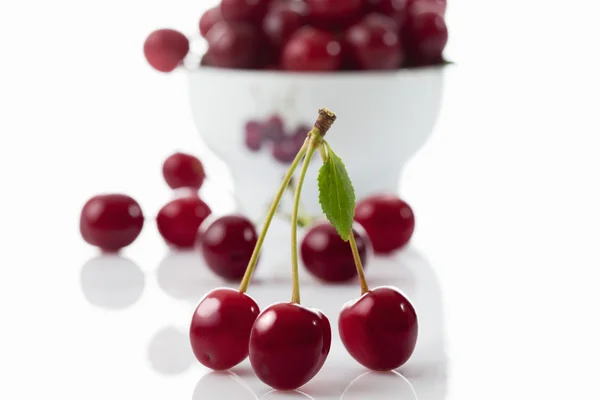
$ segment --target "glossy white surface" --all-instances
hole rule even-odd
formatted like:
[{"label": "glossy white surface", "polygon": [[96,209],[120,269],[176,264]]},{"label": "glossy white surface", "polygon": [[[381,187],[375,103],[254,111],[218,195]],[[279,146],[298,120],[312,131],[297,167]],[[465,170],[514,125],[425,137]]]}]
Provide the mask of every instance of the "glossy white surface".
[{"label": "glossy white surface", "polygon": [[[187,257],[170,255],[149,220],[139,240],[122,254],[132,262],[118,261],[99,271],[96,252],[81,241],[78,231],[78,212],[88,196],[105,191],[127,192],[139,200],[145,213],[151,217],[171,196],[160,176],[160,162],[176,148],[200,154],[211,176],[203,194],[218,214],[232,209],[231,182],[212,173],[218,163],[205,153],[190,115],[185,74],[161,76],[148,69],[138,50],[147,32],[159,26],[194,28],[203,5],[196,1],[107,0],[100,4],[69,0],[52,1],[0,2],[0,37],[3,63],[0,78],[0,211],[0,399],[76,398],[90,400],[173,399],[282,398],[238,371],[241,377],[206,375],[185,350],[185,335],[198,280],[208,288],[218,283],[199,276],[181,280]],[[392,271],[433,271],[440,289],[446,371],[406,375],[419,397],[458,400],[598,399],[599,321],[600,216],[598,95],[600,63],[596,56],[599,4],[590,1],[454,0],[447,11],[453,34],[447,55],[457,63],[446,76],[442,113],[430,140],[408,164],[403,175],[402,194],[413,206],[418,220],[413,245],[415,261]],[[349,385],[343,399],[411,399],[411,390],[401,377],[366,375],[336,347],[324,371],[304,391],[315,399],[339,398]],[[333,313],[350,292],[323,291],[306,284],[304,299]],[[284,272],[290,267],[284,254],[272,264]],[[289,297],[282,282],[270,295]],[[254,293],[264,305],[270,294],[257,288]],[[104,283],[122,280],[108,295]]]}]

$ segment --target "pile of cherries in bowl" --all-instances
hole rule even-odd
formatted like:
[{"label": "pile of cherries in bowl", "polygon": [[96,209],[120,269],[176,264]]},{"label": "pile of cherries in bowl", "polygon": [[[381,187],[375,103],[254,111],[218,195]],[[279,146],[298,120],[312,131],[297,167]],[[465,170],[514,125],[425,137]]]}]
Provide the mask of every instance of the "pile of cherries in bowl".
[{"label": "pile of cherries in bowl", "polygon": [[[255,223],[242,214],[233,214],[216,217],[198,193],[205,179],[205,174],[202,162],[191,154],[175,153],[166,159],[163,165],[163,176],[168,186],[174,190],[186,190],[185,194],[176,197],[161,208],[155,219],[158,231],[167,244],[174,249],[184,249],[200,251],[209,269],[218,276],[229,282],[241,281],[259,237]],[[415,225],[415,219],[411,206],[393,194],[378,194],[359,200],[355,210],[355,235],[360,256],[366,268],[370,253],[385,255],[401,249],[410,241]],[[139,203],[130,196],[123,194],[99,194],[91,198],[84,204],[80,216],[80,233],[86,242],[106,252],[117,252],[133,243],[141,232],[145,224],[145,218]],[[348,243],[343,241],[329,221],[318,220],[311,223],[304,233],[299,247],[302,263],[309,273],[319,280],[326,283],[346,282],[356,278],[357,274],[352,252]]]},{"label": "pile of cherries in bowl", "polygon": [[[448,31],[445,20],[446,0],[221,0],[220,4],[206,11],[201,17],[199,23],[200,33],[205,40],[208,48],[200,64],[218,68],[278,70],[304,72],[320,72],[374,70],[390,70],[412,67],[444,64],[443,52],[448,40]],[[150,65],[161,72],[170,72],[179,67],[190,51],[190,43],[187,36],[173,29],[159,29],[149,34],[144,45],[144,53]]]}]

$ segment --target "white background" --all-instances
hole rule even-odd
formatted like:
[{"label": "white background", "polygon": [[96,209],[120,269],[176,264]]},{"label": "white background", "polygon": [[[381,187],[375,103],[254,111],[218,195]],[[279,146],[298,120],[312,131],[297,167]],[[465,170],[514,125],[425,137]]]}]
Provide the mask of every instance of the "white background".
[{"label": "white background", "polygon": [[[507,0],[503,1],[449,0],[448,21],[452,38],[446,55],[458,64],[448,69],[442,114],[432,138],[410,163],[403,179],[402,195],[413,205],[418,220],[412,248],[437,275],[444,307],[444,347],[449,361],[442,395],[420,394],[425,400],[600,398],[597,384],[600,334],[598,284],[600,260],[599,120],[598,6],[595,1]],[[0,3],[0,307],[0,398],[24,399],[66,397],[93,399],[171,398],[188,400],[205,371],[195,364],[185,367],[186,347],[175,332],[184,332],[193,304],[170,298],[156,281],[167,251],[149,221],[140,239],[124,253],[134,264],[126,268],[137,285],[142,271],[144,291],[137,303],[126,310],[111,311],[89,303],[97,288],[86,287],[86,275],[95,252],[78,237],[78,211],[89,196],[103,191],[127,192],[139,200],[146,214],[152,216],[171,195],[159,175],[162,159],[177,149],[205,155],[190,115],[184,74],[161,75],[147,67],[140,48],[148,31],[164,26],[192,33],[203,10],[213,3],[198,0],[4,1]],[[231,206],[218,189],[220,177],[213,176],[204,194],[218,213]],[[234,395],[220,383],[209,382],[206,392],[223,399]],[[344,374],[329,371],[342,389],[360,369]],[[374,389],[369,398],[396,399],[395,394]],[[171,259],[169,268],[187,268],[189,261]],[[314,392],[313,398],[339,398],[340,394]],[[255,396],[261,396],[267,389],[259,384]],[[320,375],[321,386],[327,386],[327,375]]]}]

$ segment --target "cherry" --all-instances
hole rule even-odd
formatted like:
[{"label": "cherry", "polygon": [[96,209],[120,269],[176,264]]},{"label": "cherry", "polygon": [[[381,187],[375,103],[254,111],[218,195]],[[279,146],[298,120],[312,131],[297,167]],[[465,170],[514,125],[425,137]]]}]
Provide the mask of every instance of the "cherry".
[{"label": "cherry", "polygon": [[407,0],[408,4],[407,8],[408,8],[410,14],[415,14],[425,12],[433,12],[443,16],[445,15],[447,6],[447,0]]},{"label": "cherry", "polygon": [[200,247],[205,260],[209,268],[216,274],[230,281],[239,281],[244,275],[247,266],[257,242],[258,235],[254,225],[248,218],[237,215],[227,215],[214,220],[199,236]]},{"label": "cherry", "polygon": [[258,151],[261,149],[263,141],[263,128],[261,123],[257,121],[248,121],[245,126],[245,142],[246,146],[252,151]]},{"label": "cherry", "polygon": [[161,72],[171,72],[180,65],[189,51],[190,46],[188,38],[178,31],[170,29],[160,29],[151,33],[144,42],[144,54],[149,64],[155,69]]},{"label": "cherry", "polygon": [[167,158],[163,164],[163,176],[166,182],[171,189],[187,188],[200,189],[205,179],[205,174],[203,166],[200,160],[193,155],[177,152]]},{"label": "cherry", "polygon": [[210,59],[211,65],[222,68],[253,68],[259,65],[260,60],[257,56],[260,43],[260,37],[257,31],[252,26],[242,23],[229,23],[222,21],[215,24],[208,32],[206,38],[209,47]]},{"label": "cherry", "polygon": [[448,41],[448,30],[443,17],[437,13],[431,12],[425,12],[421,13],[411,14],[409,19],[403,30],[403,36],[408,57],[413,65],[426,65],[439,63],[443,60],[442,53]]},{"label": "cherry", "polygon": [[272,150],[272,154],[275,159],[281,163],[288,164],[292,162],[295,158],[298,152],[299,148],[297,144],[297,140],[293,137],[285,137],[280,141],[273,144]]},{"label": "cherry", "polygon": [[207,10],[201,17],[199,23],[199,27],[202,37],[206,38],[208,31],[218,22],[223,21],[223,17],[219,6],[215,6]]},{"label": "cherry", "polygon": [[341,45],[331,33],[308,26],[305,26],[294,33],[290,38],[284,47],[282,55],[282,66],[284,70],[293,71],[332,71],[340,69],[342,62]]},{"label": "cherry", "polygon": [[[315,276],[320,279],[327,282],[342,282],[350,280],[357,276],[357,272],[351,248],[349,243],[343,241],[333,226],[327,221],[315,224],[308,230],[301,243],[301,256],[304,264],[308,271]],[[353,228],[356,243],[363,266],[366,264],[367,256],[367,241]]]},{"label": "cherry", "polygon": [[272,45],[277,48],[281,48],[287,41],[291,34],[300,28],[304,25],[307,12],[306,4],[300,1],[290,1],[283,3],[274,3],[273,5],[263,20],[263,30]]},{"label": "cherry", "polygon": [[405,22],[407,13],[408,4],[410,0],[369,0],[371,10],[384,15],[390,17],[395,20],[399,27],[403,26]]},{"label": "cherry", "polygon": [[248,345],[252,327],[260,311],[255,301],[247,295],[236,290],[227,288],[217,288],[206,294],[200,301],[192,317],[189,334],[192,349],[195,356],[201,364],[214,370],[225,370],[233,367],[243,361],[248,355],[249,349]]},{"label": "cherry", "polygon": [[196,196],[187,196],[173,200],[168,203],[160,210],[156,219],[159,232],[168,244],[176,247],[185,248],[190,248],[194,246],[198,230],[203,221],[212,213],[209,206]]},{"label": "cherry", "polygon": [[372,13],[367,16],[357,24],[348,29],[345,34],[345,42],[347,45],[347,53],[351,57],[352,61],[359,69],[370,70],[386,70],[395,69],[399,67],[403,61],[404,55],[401,42],[398,34],[399,30],[398,26],[392,18],[379,14]]},{"label": "cherry", "polygon": [[138,203],[132,198],[126,195],[120,194],[106,194],[95,196],[88,200],[83,207],[80,216],[80,231],[84,240],[91,245],[96,246],[105,251],[114,252],[119,250],[133,243],[140,233],[144,224],[144,217],[141,209]]},{"label": "cherry", "polygon": [[417,315],[413,306],[409,300],[394,287],[379,287],[368,291],[359,298],[345,304],[341,312],[338,324],[339,331],[342,342],[347,350],[354,359],[367,368],[378,371],[387,371],[395,369],[406,363],[413,353],[416,345],[418,333],[418,324]]},{"label": "cherry", "polygon": [[284,123],[281,117],[277,116],[278,115],[273,115],[267,119],[263,126],[263,135],[265,139],[273,141],[278,142],[284,138],[285,134],[285,130]]},{"label": "cherry", "polygon": [[355,210],[355,220],[363,226],[368,235],[373,247],[374,253],[385,254],[400,249],[408,243],[414,231],[415,225],[415,219],[414,214],[411,208],[406,202],[395,196],[390,194],[369,196],[358,203]]},{"label": "cherry", "polygon": [[252,367],[258,378],[275,389],[284,390],[292,390],[301,387],[313,378],[322,367],[329,353],[331,342],[331,329],[329,321],[319,310],[307,308],[295,303],[276,303],[264,310],[257,318],[252,328],[249,347],[249,356]]},{"label": "cherry", "polygon": [[363,0],[305,0],[309,9],[309,14],[308,18],[312,25],[325,28],[334,27],[343,27],[353,22],[359,17],[363,8]]},{"label": "cherry", "polygon": [[220,9],[223,17],[226,21],[235,22],[260,22],[266,14],[269,4],[272,0],[221,0]]}]

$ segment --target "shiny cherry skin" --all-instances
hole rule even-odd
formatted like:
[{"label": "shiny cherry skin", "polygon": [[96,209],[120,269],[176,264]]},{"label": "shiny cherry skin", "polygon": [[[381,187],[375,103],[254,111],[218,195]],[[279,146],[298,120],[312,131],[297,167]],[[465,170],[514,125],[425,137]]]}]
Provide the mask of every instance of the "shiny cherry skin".
[{"label": "shiny cherry skin", "polygon": [[89,199],[85,204],[82,209],[80,217],[80,232],[84,240],[91,245],[96,246],[105,251],[110,252],[115,252],[133,243],[140,233],[144,224],[144,217],[141,209],[138,203],[132,198],[126,195],[120,194],[105,194],[95,196]]},{"label": "shiny cherry skin", "polygon": [[[334,227],[327,221],[323,221],[311,226],[303,238],[300,251],[302,260],[306,268],[312,275],[325,282],[345,282],[353,279],[357,276],[357,272],[351,248],[349,243],[342,240]],[[368,246],[366,239],[354,229],[353,230],[360,257],[364,268],[367,264]]]},{"label": "shiny cherry skin", "polygon": [[357,20],[360,16],[363,10],[364,0],[304,0],[308,6],[308,18],[311,25],[323,28],[339,27],[343,27]]},{"label": "shiny cherry skin", "polygon": [[217,275],[229,281],[239,281],[244,275],[247,266],[257,242],[258,236],[255,226],[248,218],[240,215],[226,215],[211,222],[209,226],[200,233],[199,237],[200,249],[209,268]]},{"label": "shiny cherry skin", "polygon": [[309,26],[305,26],[297,31],[292,35],[283,49],[281,62],[283,70],[294,71],[303,71],[308,72],[331,71],[340,70],[342,63],[342,56],[341,45],[337,39],[329,32],[317,29]]},{"label": "shiny cherry skin", "polygon": [[178,152],[167,158],[163,164],[163,176],[166,182],[171,189],[190,188],[197,190],[201,187],[205,179],[205,173],[203,165],[199,159],[192,155],[184,153]]},{"label": "shiny cherry skin", "polygon": [[308,9],[303,1],[290,1],[281,3],[278,2],[273,4],[263,21],[263,30],[271,45],[277,48],[281,48],[287,41],[291,35],[305,24]]},{"label": "shiny cherry skin", "polygon": [[226,370],[240,364],[248,355],[248,345],[252,327],[260,311],[256,302],[249,296],[236,290],[228,288],[217,288],[206,294],[200,301],[192,317],[189,334],[191,346],[194,354],[198,361],[205,366],[214,370]]},{"label": "shiny cherry skin", "polygon": [[411,14],[402,31],[402,35],[406,49],[407,55],[412,65],[429,65],[439,63],[443,61],[443,53],[448,41],[448,30],[443,16],[433,12],[424,12],[422,13]]},{"label": "shiny cherry skin", "polygon": [[219,6],[215,6],[205,11],[201,17],[199,23],[199,27],[202,37],[206,38],[207,32],[218,22],[223,21],[223,19],[220,8]]},{"label": "shiny cherry skin", "polygon": [[399,27],[403,26],[406,20],[408,10],[409,0],[369,0],[370,10],[384,15],[389,17],[395,20]]},{"label": "shiny cherry skin", "polygon": [[151,33],[145,41],[143,50],[147,62],[156,70],[167,73],[171,72],[181,64],[188,53],[190,46],[188,38],[178,31],[170,29],[160,29]]},{"label": "shiny cherry skin", "polygon": [[243,23],[230,23],[223,21],[215,23],[207,34],[206,38],[208,45],[208,52],[210,55],[210,65],[216,67],[223,68],[246,69],[258,67],[261,61],[257,54],[259,53],[260,39],[258,32],[253,26]]},{"label": "shiny cherry skin", "polygon": [[445,15],[447,7],[447,0],[407,0],[407,9],[409,16],[414,14],[426,12],[433,12],[443,16]]},{"label": "shiny cherry skin", "polygon": [[196,196],[187,196],[175,199],[166,204],[159,212],[156,219],[159,232],[166,242],[172,246],[180,248],[192,248],[196,241],[198,231],[201,224],[211,213],[209,206]]},{"label": "shiny cherry skin", "polygon": [[404,365],[409,359],[415,350],[418,334],[418,321],[416,312],[412,304],[398,289],[391,287],[379,287],[369,291],[359,298],[345,304],[341,312],[338,323],[338,327],[341,340],[349,354],[362,365],[372,370],[379,371],[389,371]]},{"label": "shiny cherry skin", "polygon": [[221,14],[226,21],[233,22],[247,22],[256,23],[261,22],[267,11],[271,0],[221,0],[220,6]]},{"label": "shiny cherry skin", "polygon": [[355,220],[361,224],[367,233],[371,242],[374,252],[378,254],[388,254],[405,246],[410,240],[413,234],[415,226],[415,217],[411,208],[406,202],[394,195],[390,194],[383,194],[368,197],[360,201],[357,205],[355,211]]},{"label": "shiny cherry skin", "polygon": [[384,15],[374,13],[368,15],[358,23],[347,30],[344,35],[348,57],[351,57],[353,64],[363,70],[389,70],[399,68],[404,60],[404,50],[398,33],[399,31],[398,24],[391,18]]},{"label": "shiny cherry skin", "polygon": [[250,337],[249,356],[252,367],[258,378],[269,386],[279,390],[291,390],[299,388],[311,380],[321,369],[329,353],[331,342],[331,329],[329,321],[324,314],[317,310],[309,308],[293,303],[276,303],[263,310],[254,323]]}]

